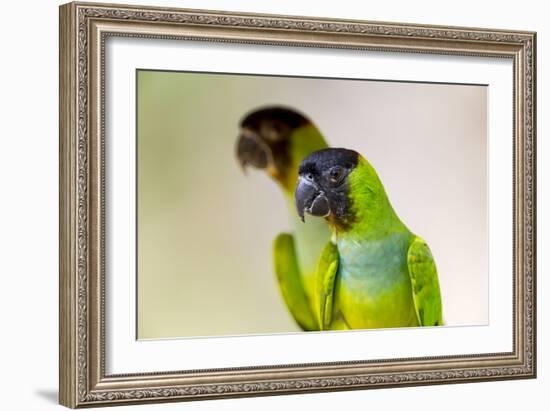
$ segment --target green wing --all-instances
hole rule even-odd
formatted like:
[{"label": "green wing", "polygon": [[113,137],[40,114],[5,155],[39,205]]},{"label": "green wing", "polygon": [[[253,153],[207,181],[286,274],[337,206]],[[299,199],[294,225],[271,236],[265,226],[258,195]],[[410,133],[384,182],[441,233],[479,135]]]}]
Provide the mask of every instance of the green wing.
[{"label": "green wing", "polygon": [[440,289],[437,272],[434,260],[428,245],[421,238],[416,237],[410,245],[407,258],[409,274],[411,279],[415,308],[419,324],[423,326],[432,326],[443,325],[442,316],[442,307]]},{"label": "green wing", "polygon": [[328,329],[332,321],[335,281],[338,269],[339,257],[337,247],[330,241],[325,247],[319,259],[317,271],[317,293],[320,299],[319,304],[318,322],[320,330],[324,330]]},{"label": "green wing", "polygon": [[302,329],[306,331],[317,331],[318,329],[316,320],[311,308],[300,277],[300,271],[298,266],[295,248],[295,244],[293,236],[287,233],[280,233],[274,241],[273,254],[276,275],[281,293],[288,309],[295,320]]}]

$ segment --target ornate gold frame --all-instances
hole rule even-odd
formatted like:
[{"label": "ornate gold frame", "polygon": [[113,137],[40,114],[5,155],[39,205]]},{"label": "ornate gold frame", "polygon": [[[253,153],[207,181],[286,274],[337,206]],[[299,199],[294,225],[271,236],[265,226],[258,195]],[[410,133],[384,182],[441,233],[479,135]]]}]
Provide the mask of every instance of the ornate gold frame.
[{"label": "ornate gold frame", "polygon": [[[186,400],[416,385],[536,377],[536,302],[535,285],[536,223],[535,70],[536,33],[527,32],[321,19],[313,18],[83,3],[70,3],[60,7],[60,403],[69,407],[96,406],[157,401]],[[512,352],[478,355],[257,367],[132,375],[106,375],[104,368],[104,183],[103,76],[105,39],[111,35],[150,38],[189,39],[274,45],[322,47],[500,57],[514,60],[514,120],[514,348]]]}]

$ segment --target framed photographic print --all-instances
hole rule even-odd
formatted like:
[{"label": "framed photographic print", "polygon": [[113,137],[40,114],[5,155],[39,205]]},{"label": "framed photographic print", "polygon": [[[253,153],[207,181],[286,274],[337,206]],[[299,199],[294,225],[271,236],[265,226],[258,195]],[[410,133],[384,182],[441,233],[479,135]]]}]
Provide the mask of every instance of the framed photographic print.
[{"label": "framed photographic print", "polygon": [[536,33],[510,31],[83,3],[70,3],[60,7],[60,403],[75,407],[465,382],[536,377],[536,293],[535,100]]}]

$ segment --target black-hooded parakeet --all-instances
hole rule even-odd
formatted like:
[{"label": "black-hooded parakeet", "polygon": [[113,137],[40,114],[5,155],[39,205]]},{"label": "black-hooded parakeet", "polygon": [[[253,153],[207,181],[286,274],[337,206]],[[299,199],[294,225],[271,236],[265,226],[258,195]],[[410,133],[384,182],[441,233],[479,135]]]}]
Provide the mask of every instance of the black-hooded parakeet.
[{"label": "black-hooded parakeet", "polygon": [[355,329],[443,325],[441,295],[436,265],[430,249],[424,240],[410,231],[398,217],[375,170],[369,162],[355,151],[338,148],[328,148],[313,153],[303,160],[299,168],[299,182],[296,189],[295,198],[298,215],[303,219],[305,213],[322,218],[307,219],[306,225],[325,220],[333,235],[319,258],[317,278],[317,295],[319,300],[317,314],[319,329]]},{"label": "black-hooded parakeet", "polygon": [[240,132],[236,149],[238,161],[244,169],[249,166],[264,170],[279,186],[288,208],[291,222],[291,232],[278,234],[273,243],[273,256],[274,268],[281,293],[288,309],[295,320],[303,330],[319,330],[316,317],[318,299],[315,294],[317,261],[330,235],[329,229],[323,221],[316,221],[306,225],[301,224],[296,214],[294,204],[294,194],[298,178],[298,170],[300,162],[311,153],[327,147],[327,143],[318,128],[304,115],[290,108],[278,107],[266,107],[247,114],[240,123]]}]

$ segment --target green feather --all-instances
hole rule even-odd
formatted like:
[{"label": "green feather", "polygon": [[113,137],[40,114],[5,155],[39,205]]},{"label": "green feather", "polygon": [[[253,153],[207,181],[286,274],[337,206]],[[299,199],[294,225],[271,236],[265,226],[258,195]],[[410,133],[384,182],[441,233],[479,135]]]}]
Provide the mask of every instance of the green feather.
[{"label": "green feather", "polygon": [[324,330],[329,328],[332,321],[333,303],[335,281],[338,270],[338,251],[336,246],[330,241],[325,247],[320,257],[317,272],[317,294],[319,297],[318,322],[320,330]]},{"label": "green feather", "polygon": [[302,329],[307,330],[316,330],[317,326],[316,321],[308,301],[308,299],[303,287],[295,251],[295,244],[292,235],[285,233],[280,233],[274,241],[273,252],[274,267],[280,291],[287,306],[292,316]]},{"label": "green feather", "polygon": [[416,237],[409,247],[407,258],[409,272],[411,280],[413,292],[416,313],[420,325],[427,326],[432,326],[443,325],[441,305],[441,299],[440,290],[437,272],[434,260],[430,250],[426,243],[421,238]]}]

